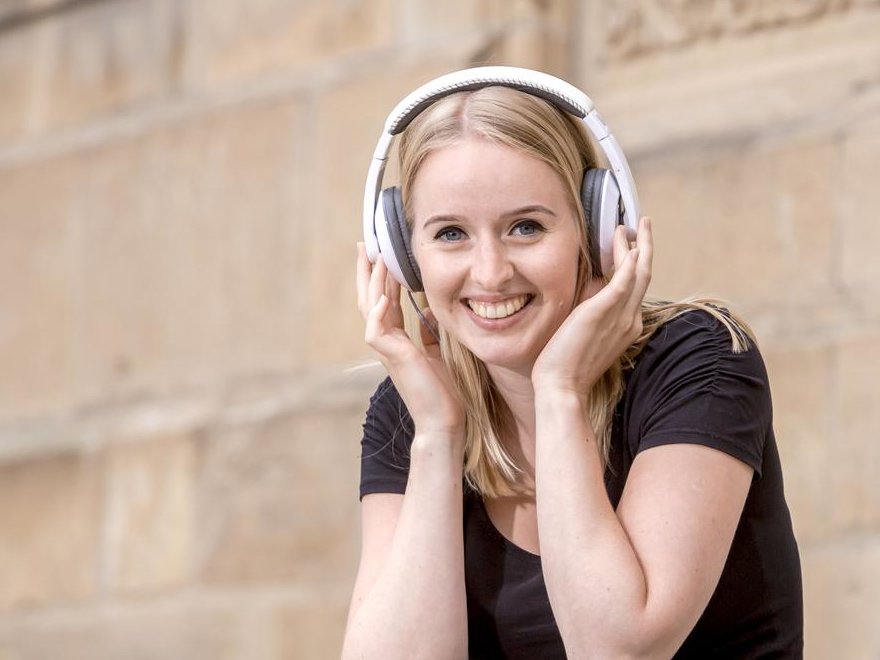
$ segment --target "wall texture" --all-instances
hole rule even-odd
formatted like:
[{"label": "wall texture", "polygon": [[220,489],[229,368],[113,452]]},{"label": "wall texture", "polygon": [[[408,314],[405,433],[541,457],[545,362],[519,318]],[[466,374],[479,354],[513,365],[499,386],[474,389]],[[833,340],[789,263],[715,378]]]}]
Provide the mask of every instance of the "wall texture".
[{"label": "wall texture", "polygon": [[726,297],[754,323],[774,385],[776,423],[804,569],[808,656],[814,658],[880,659],[880,409],[875,376],[880,360],[880,225],[873,217],[880,204],[875,168],[880,154],[880,0],[624,0],[612,3],[589,0],[7,0],[0,7],[0,489],[0,660],[145,658],[329,658],[337,655],[358,551],[358,437],[366,399],[380,375],[373,368],[349,369],[370,359],[354,303],[353,262],[365,170],[385,115],[402,95],[434,75],[479,62],[540,67],[587,88],[628,154],[658,242],[653,295],[675,297],[701,292]]}]

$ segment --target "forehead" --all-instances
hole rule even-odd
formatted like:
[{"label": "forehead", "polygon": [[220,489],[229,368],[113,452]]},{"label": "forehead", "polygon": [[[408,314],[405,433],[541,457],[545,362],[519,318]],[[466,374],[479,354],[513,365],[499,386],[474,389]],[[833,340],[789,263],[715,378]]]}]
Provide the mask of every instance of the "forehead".
[{"label": "forehead", "polygon": [[550,206],[568,206],[570,201],[565,182],[549,164],[537,157],[514,148],[482,138],[466,138],[432,152],[426,156],[413,181],[411,195],[415,214],[439,211],[453,214],[456,207],[481,208],[502,205],[512,207],[541,203]]}]

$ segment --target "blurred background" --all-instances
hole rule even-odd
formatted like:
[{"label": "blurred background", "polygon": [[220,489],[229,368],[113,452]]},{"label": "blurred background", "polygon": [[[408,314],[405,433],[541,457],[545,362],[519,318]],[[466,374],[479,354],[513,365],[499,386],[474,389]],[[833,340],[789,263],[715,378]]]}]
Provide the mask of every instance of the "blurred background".
[{"label": "blurred background", "polygon": [[654,218],[657,245],[652,295],[675,298],[699,292],[721,296],[752,321],[773,383],[776,427],[804,570],[807,658],[880,659],[880,387],[880,221],[880,1],[876,0],[135,0],[0,0],[0,660],[144,658],[276,659],[337,657],[358,551],[359,425],[379,371],[349,368],[370,360],[354,300],[354,260],[366,168],[386,114],[403,95],[436,75],[477,63],[536,67],[563,77],[590,93],[630,158],[645,212]]}]

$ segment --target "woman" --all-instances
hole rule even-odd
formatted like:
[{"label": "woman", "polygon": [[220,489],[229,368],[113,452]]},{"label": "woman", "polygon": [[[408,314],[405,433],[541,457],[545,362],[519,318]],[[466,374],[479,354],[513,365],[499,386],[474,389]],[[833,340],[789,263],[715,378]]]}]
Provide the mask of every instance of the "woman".
[{"label": "woman", "polygon": [[579,190],[585,172],[597,159],[581,124],[544,99],[501,85],[448,95],[420,113],[401,136],[399,152],[402,200],[432,325],[415,341],[404,330],[399,288],[380,257],[374,266],[359,247],[358,303],[366,322],[366,338],[390,374],[372,398],[364,429],[362,468],[362,554],[344,642],[344,658],[800,657],[802,644],[800,571],[771,424],[770,394],[762,360],[744,325],[723,310],[701,301],[671,304],[645,301],[653,249],[650,220],[642,219],[632,248],[622,227],[614,237],[612,277],[603,276],[586,229]]}]

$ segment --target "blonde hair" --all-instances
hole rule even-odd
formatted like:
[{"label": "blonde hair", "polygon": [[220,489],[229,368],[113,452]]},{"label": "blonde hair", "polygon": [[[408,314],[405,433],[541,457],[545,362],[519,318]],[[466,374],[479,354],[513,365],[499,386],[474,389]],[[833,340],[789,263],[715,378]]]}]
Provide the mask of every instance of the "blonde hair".
[{"label": "blonde hair", "polygon": [[[564,184],[579,218],[580,247],[576,286],[578,292],[594,278],[605,280],[598,263],[593,263],[580,192],[584,171],[597,165],[596,153],[581,122],[542,99],[507,87],[493,86],[473,91],[456,93],[441,99],[417,116],[400,138],[398,148],[401,190],[407,218],[412,218],[412,185],[424,159],[432,152],[455,143],[465,137],[477,137],[510,147],[545,162],[557,173]],[[520,471],[505,448],[501,438],[510,420],[510,412],[482,362],[441,327],[439,332],[441,352],[466,413],[466,431],[464,475],[470,487],[487,497],[527,492],[518,478]],[[689,299],[673,303],[646,299],[642,304],[643,330],[640,336],[593,386],[588,397],[588,416],[596,434],[603,465],[608,464],[612,417],[624,390],[624,374],[653,333],[666,322],[688,311],[701,309],[718,318],[730,331],[733,351],[743,351],[753,339],[746,325],[718,308],[714,300]],[[407,315],[407,326],[412,336],[418,337],[415,315]]]}]

